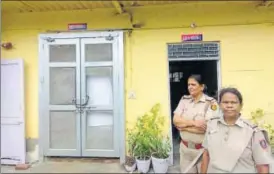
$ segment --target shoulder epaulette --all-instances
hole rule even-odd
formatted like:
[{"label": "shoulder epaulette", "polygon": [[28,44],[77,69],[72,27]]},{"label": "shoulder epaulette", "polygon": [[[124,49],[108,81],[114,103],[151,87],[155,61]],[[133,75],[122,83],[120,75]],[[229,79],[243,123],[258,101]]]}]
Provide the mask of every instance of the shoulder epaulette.
[{"label": "shoulder epaulette", "polygon": [[207,96],[205,99],[207,101],[211,103],[217,102],[215,99],[215,98]]},{"label": "shoulder epaulette", "polygon": [[211,118],[209,119],[211,120],[220,119],[220,117],[213,117]]},{"label": "shoulder epaulette", "polygon": [[214,98],[210,97],[206,97],[205,101],[206,100],[207,101],[211,101],[216,100]]},{"label": "shoulder epaulette", "polygon": [[252,129],[256,132],[262,131],[266,131],[258,126],[257,126]]},{"label": "shoulder epaulette", "polygon": [[193,98],[189,95],[185,95],[181,98],[186,99],[190,99]]},{"label": "shoulder epaulette", "polygon": [[250,121],[246,120],[243,120],[244,123],[248,126],[254,130],[258,130],[258,126]]}]

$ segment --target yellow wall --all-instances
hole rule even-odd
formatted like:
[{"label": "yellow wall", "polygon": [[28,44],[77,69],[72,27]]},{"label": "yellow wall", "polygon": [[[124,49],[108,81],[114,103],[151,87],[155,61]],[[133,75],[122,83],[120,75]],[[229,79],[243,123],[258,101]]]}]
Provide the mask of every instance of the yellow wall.
[{"label": "yellow wall", "polygon": [[[169,114],[167,63],[167,53],[166,42],[180,42],[180,35],[183,33],[203,33],[205,40],[210,41],[221,40],[221,66],[222,82],[223,86],[233,85],[237,87],[242,91],[244,98],[244,113],[247,115],[252,110],[258,107],[263,108],[268,113],[267,118],[274,126],[274,94],[272,90],[274,86],[273,76],[274,72],[274,7],[255,7],[256,2],[233,2],[219,3],[207,2],[179,5],[171,5],[151,7],[141,7],[132,9],[135,22],[140,22],[144,24],[143,29],[134,30],[131,36],[126,36],[125,55],[125,76],[126,92],[132,90],[136,92],[136,100],[130,100],[126,98],[126,113],[127,121],[132,123],[137,116],[142,114],[149,109],[154,103],[159,102],[164,106],[163,110],[165,114]],[[119,15],[114,15],[114,9],[101,9],[90,11],[51,12],[16,14],[3,14],[2,29],[2,42],[9,41],[13,43],[15,48],[8,51],[3,50],[1,53],[1,58],[14,58],[21,57],[25,60],[27,136],[29,138],[38,138],[38,34],[50,30],[66,30],[68,23],[83,22],[88,22],[88,29],[117,28],[130,28],[129,16],[127,14]],[[195,22],[198,27],[194,29],[189,28],[190,22]]]}]

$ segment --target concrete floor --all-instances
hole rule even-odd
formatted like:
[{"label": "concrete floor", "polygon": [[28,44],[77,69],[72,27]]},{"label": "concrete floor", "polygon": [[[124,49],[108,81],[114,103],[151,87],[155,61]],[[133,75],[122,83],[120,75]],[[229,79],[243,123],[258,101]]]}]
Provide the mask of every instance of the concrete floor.
[{"label": "concrete floor", "polygon": [[[100,163],[96,162],[73,161],[70,162],[62,160],[63,161],[48,161],[38,164],[33,165],[32,167],[27,170],[15,170],[13,166],[1,166],[1,173],[127,173],[124,168],[124,167],[119,164],[119,161],[101,162]],[[179,168],[173,167],[174,166],[170,167],[168,173],[179,173]],[[150,173],[154,173],[152,169],[148,172]],[[138,173],[136,170],[134,173]]]},{"label": "concrete floor", "polygon": [[[115,159],[85,159],[65,158],[47,158],[45,161],[40,163],[34,164],[29,169],[25,170],[15,170],[14,166],[1,166],[1,173],[127,173],[122,165],[120,165],[119,160]],[[174,146],[174,165],[169,167],[168,173],[180,173],[179,162],[179,143],[177,140]],[[150,169],[149,173],[154,173],[151,166],[151,171]],[[137,170],[133,173],[138,173]]]}]

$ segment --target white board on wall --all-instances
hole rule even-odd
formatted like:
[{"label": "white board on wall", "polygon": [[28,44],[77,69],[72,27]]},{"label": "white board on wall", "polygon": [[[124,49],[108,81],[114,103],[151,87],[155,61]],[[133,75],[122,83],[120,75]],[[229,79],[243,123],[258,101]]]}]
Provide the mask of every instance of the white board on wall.
[{"label": "white board on wall", "polygon": [[22,59],[1,59],[1,164],[24,164],[26,161],[26,153],[25,130],[25,121],[24,82],[24,65]]}]

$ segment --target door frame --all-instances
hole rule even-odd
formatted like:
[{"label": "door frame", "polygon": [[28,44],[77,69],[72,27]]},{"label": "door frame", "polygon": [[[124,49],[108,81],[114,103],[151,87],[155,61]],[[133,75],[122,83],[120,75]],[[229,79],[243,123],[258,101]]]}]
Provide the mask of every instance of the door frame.
[{"label": "door frame", "polygon": [[[167,78],[168,100],[170,104],[171,97],[170,90],[170,85],[169,72],[170,74],[169,62],[182,61],[206,61],[215,60],[217,65],[217,77],[218,83],[217,81],[217,86],[218,92],[221,88],[222,84],[221,65],[221,53],[219,54],[218,58],[207,58],[203,59],[199,58],[178,58],[170,59],[168,53],[168,49],[167,49],[169,44],[175,44],[179,42],[175,42],[171,43],[167,43],[166,46],[166,53],[167,53],[166,57],[167,65],[166,63],[167,69]],[[172,125],[171,112],[171,104],[168,105],[168,114],[170,122],[169,123],[170,127],[169,128],[169,137],[172,137],[170,140],[171,146],[171,151],[170,164],[168,164],[172,166],[174,163],[174,149],[173,138],[172,128],[171,123]],[[218,43],[220,52],[221,52],[221,49],[220,50],[221,45],[220,41],[202,41],[198,42],[185,42],[188,43],[200,43],[213,42]],[[184,44],[184,42],[179,43],[182,44]]]},{"label": "door frame", "polygon": [[39,83],[39,123],[39,138],[38,142],[39,148],[39,161],[44,161],[45,136],[46,135],[44,131],[46,130],[45,125],[43,125],[44,119],[43,115],[45,107],[43,96],[43,87],[45,67],[43,61],[45,55],[43,54],[44,48],[44,44],[46,43],[45,39],[49,38],[58,39],[81,38],[100,38],[109,36],[113,36],[117,37],[118,47],[118,56],[119,54],[118,60],[116,66],[118,66],[117,70],[118,76],[118,96],[119,106],[118,110],[119,120],[118,132],[119,142],[119,155],[121,164],[125,162],[125,152],[126,148],[125,143],[125,104],[124,93],[125,89],[124,82],[124,31],[95,31],[93,32],[80,32],[46,33],[42,33],[38,35],[39,51],[38,71],[39,73],[38,79]]}]

